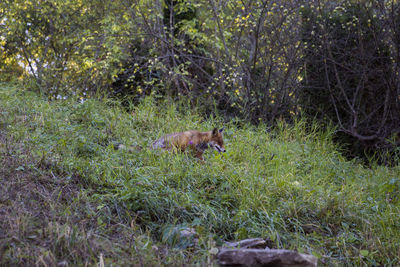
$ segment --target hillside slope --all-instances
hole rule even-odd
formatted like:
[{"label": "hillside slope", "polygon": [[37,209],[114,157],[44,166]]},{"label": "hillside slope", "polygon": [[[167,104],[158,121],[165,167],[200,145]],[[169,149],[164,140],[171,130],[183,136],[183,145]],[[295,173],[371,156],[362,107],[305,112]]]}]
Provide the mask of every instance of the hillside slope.
[{"label": "hillside slope", "polygon": [[[364,167],[355,161],[346,161],[332,142],[332,130],[322,130],[301,120],[291,126],[282,123],[272,130],[262,125],[256,127],[242,123],[225,123],[226,154],[207,151],[205,165],[190,156],[148,150],[149,143],[164,134],[189,129],[208,130],[222,125],[221,119],[213,117],[206,120],[183,104],[165,103],[157,107],[151,97],[132,109],[129,115],[117,103],[89,99],[82,103],[70,100],[48,102],[30,92],[9,84],[0,84],[0,128],[1,134],[0,159],[2,163],[0,180],[5,185],[0,203],[1,216],[8,218],[0,235],[0,257],[7,263],[14,259],[21,264],[28,259],[34,262],[50,260],[77,264],[89,254],[90,264],[102,260],[119,264],[141,255],[140,266],[146,261],[160,263],[205,264],[210,258],[209,249],[225,240],[235,240],[251,237],[260,237],[270,240],[271,247],[293,249],[318,256],[320,265],[398,265],[400,256],[400,196],[400,167]],[[199,236],[199,244],[195,249],[175,234],[186,227],[194,227]],[[131,153],[114,150],[113,144],[119,142],[144,148]],[[10,226],[20,225],[11,232]],[[51,202],[46,209],[40,207]]]}]

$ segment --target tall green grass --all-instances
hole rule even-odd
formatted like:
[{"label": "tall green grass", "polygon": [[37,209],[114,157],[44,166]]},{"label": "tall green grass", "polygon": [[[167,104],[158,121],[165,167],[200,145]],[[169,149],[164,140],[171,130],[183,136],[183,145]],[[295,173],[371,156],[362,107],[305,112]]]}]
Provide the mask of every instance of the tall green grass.
[{"label": "tall green grass", "polygon": [[[152,235],[154,239],[169,242],[167,230],[176,227],[194,227],[199,234],[199,246],[196,253],[207,250],[211,238],[219,244],[224,240],[258,237],[269,239],[272,247],[294,249],[317,256],[321,265],[346,265],[351,266],[400,265],[400,245],[400,165],[389,168],[372,163],[369,169],[356,160],[346,160],[332,140],[334,128],[325,129],[301,119],[290,125],[280,122],[273,129],[263,125],[256,127],[243,122],[223,123],[221,118],[213,117],[205,119],[195,111],[182,104],[166,102],[157,105],[150,96],[139,105],[131,107],[132,112],[128,113],[116,102],[89,99],[82,103],[72,100],[48,102],[29,92],[2,84],[0,88],[0,128],[4,129],[16,140],[23,141],[39,159],[55,163],[66,172],[78,174],[84,183],[97,188],[97,194],[91,196],[104,204],[99,209],[112,205],[125,209],[126,222],[133,221]],[[207,130],[225,126],[225,155],[209,150],[205,155],[205,165],[189,155],[150,150],[151,142],[165,134],[190,129]],[[113,145],[118,142],[144,148],[133,152],[114,150]],[[174,240],[168,245],[177,245]]]}]

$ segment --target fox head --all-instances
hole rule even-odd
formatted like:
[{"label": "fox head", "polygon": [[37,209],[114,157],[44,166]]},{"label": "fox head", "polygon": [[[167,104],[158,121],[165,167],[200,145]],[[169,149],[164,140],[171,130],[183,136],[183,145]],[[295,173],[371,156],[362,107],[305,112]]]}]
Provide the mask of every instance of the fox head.
[{"label": "fox head", "polygon": [[213,148],[217,151],[220,152],[226,152],[224,145],[223,137],[222,133],[224,129],[225,128],[217,129],[219,128],[214,128],[212,131],[212,135],[211,139],[208,144],[209,144],[209,146]]}]

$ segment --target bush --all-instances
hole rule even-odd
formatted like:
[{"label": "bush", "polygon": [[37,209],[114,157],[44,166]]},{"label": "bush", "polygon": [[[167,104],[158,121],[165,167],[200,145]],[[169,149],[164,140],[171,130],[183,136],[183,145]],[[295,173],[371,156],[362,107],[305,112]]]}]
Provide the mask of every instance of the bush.
[{"label": "bush", "polygon": [[340,142],[349,144],[353,154],[363,156],[364,152],[373,153],[384,150],[394,151],[400,143],[399,135],[400,113],[399,90],[395,65],[389,39],[387,24],[383,12],[369,1],[347,2],[347,3],[319,8],[305,7],[303,11],[303,40],[306,46],[304,59],[305,67],[303,74],[303,88],[299,96],[303,108],[307,114],[332,121],[338,126],[338,137]]}]

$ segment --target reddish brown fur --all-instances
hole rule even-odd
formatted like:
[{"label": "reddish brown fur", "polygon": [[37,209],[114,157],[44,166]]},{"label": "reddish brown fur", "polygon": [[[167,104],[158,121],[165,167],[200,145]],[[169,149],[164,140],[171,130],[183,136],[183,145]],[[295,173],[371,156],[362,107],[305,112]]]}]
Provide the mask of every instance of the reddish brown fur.
[{"label": "reddish brown fur", "polygon": [[195,156],[201,160],[204,160],[203,155],[205,148],[212,147],[220,152],[225,152],[224,143],[222,133],[223,129],[219,130],[215,127],[212,131],[202,132],[194,130],[191,130],[167,135],[160,138],[153,143],[153,149],[159,148],[167,150],[171,150],[176,149],[183,152],[187,151],[189,149],[193,152]]}]

